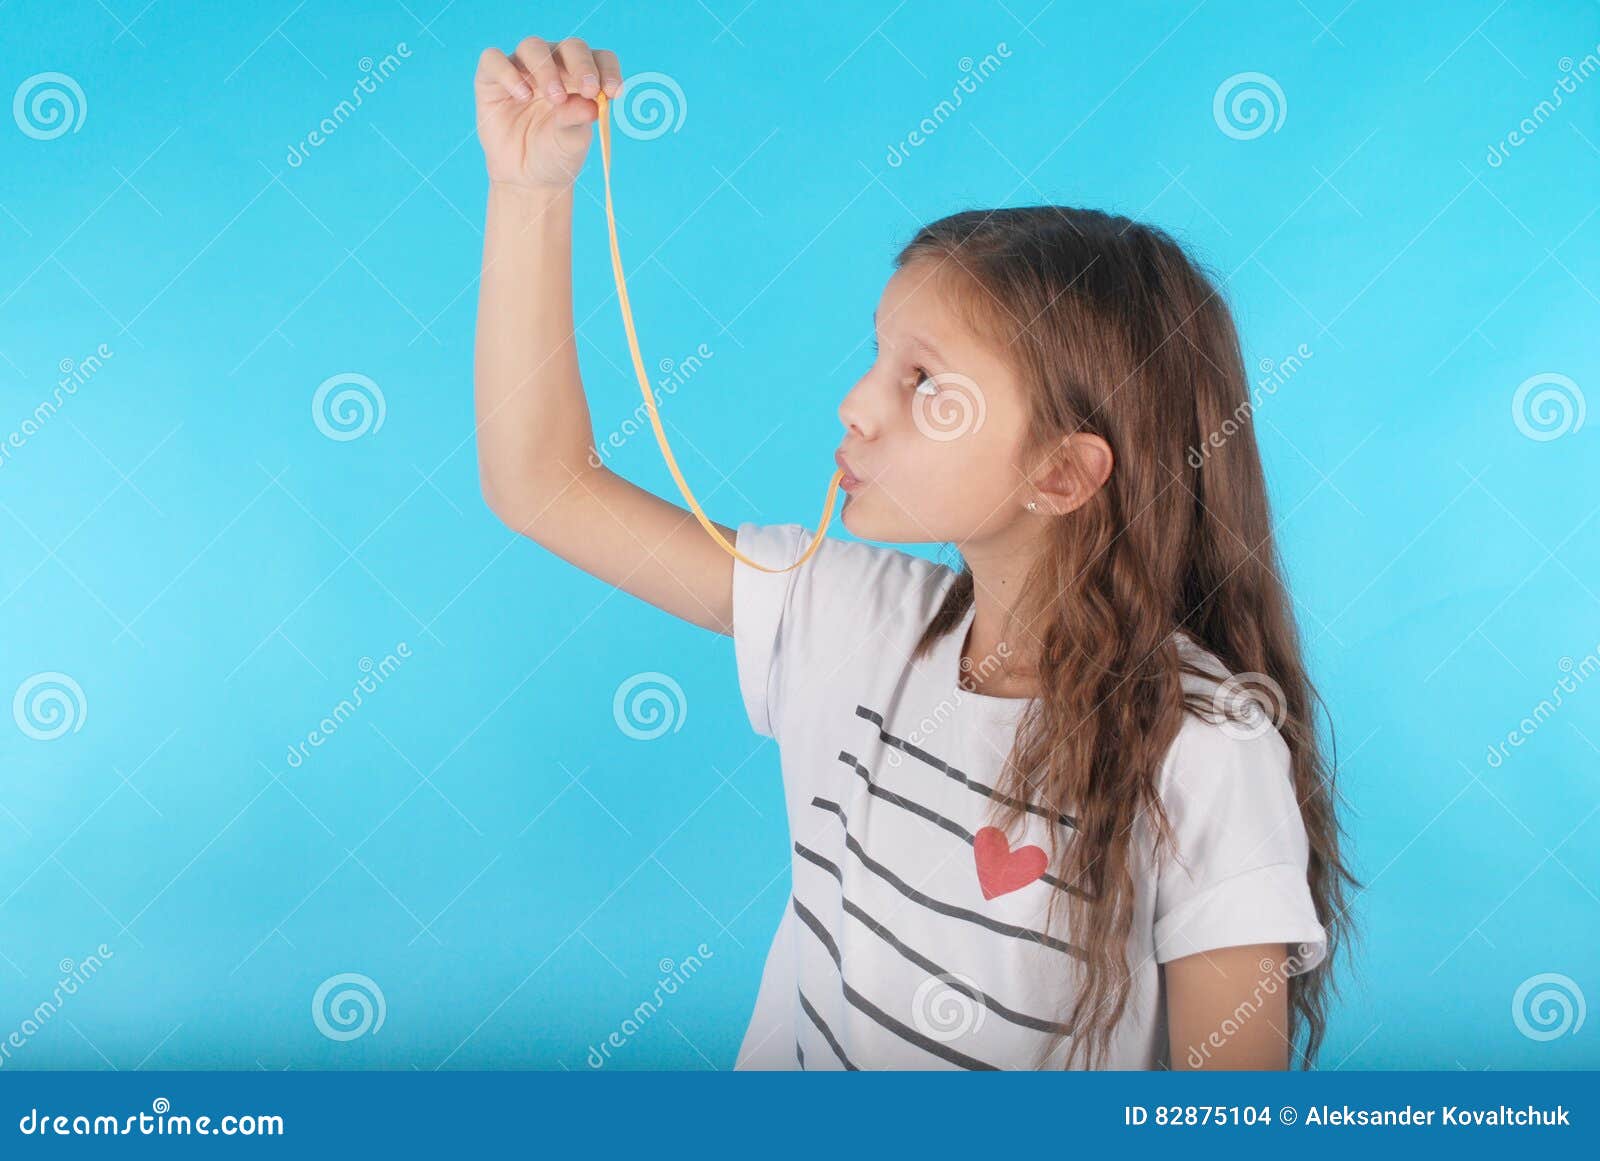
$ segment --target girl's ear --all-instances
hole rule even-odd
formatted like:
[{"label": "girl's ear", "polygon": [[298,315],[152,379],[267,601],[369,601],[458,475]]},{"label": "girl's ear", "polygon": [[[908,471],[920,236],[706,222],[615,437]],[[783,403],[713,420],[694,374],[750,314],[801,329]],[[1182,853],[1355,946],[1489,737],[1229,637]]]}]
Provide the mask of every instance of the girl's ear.
[{"label": "girl's ear", "polygon": [[1065,515],[1084,505],[1108,480],[1114,465],[1114,456],[1109,444],[1100,436],[1085,432],[1075,432],[1063,437],[1058,449],[1033,486],[1029,510],[1044,515]]}]

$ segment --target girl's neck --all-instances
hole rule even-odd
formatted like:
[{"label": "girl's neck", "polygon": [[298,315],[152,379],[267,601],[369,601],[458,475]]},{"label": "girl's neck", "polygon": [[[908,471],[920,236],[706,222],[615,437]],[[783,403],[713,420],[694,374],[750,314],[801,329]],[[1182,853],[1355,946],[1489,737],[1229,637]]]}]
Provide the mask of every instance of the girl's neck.
[{"label": "girl's neck", "polygon": [[1039,643],[1024,621],[1013,617],[1030,560],[1018,552],[990,555],[964,547],[963,555],[974,576],[974,613],[960,653],[960,685],[965,691],[1005,698],[1028,698],[1038,696],[1037,657]]}]

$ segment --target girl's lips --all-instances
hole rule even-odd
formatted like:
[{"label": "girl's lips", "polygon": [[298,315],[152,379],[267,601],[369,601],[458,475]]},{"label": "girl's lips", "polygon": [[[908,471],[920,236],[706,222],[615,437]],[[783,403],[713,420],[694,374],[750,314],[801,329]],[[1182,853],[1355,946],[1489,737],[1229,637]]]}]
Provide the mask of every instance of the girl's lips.
[{"label": "girl's lips", "polygon": [[836,464],[843,474],[840,481],[840,487],[847,492],[851,492],[860,487],[862,481],[853,475],[841,452],[836,452],[835,459]]}]

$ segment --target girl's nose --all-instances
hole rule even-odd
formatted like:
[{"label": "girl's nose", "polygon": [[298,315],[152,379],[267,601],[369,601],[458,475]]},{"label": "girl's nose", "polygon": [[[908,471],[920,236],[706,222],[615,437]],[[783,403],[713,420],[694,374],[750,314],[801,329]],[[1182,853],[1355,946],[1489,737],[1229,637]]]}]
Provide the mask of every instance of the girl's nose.
[{"label": "girl's nose", "polygon": [[867,396],[867,380],[863,379],[845,396],[838,409],[838,414],[841,421],[850,432],[864,439],[870,439],[876,434],[875,425],[871,419]]}]

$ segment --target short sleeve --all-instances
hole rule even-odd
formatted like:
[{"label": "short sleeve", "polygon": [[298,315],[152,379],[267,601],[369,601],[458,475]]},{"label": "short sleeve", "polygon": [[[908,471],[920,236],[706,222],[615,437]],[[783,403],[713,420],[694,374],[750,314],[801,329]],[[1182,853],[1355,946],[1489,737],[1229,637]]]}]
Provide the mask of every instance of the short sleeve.
[{"label": "short sleeve", "polygon": [[[778,680],[781,626],[798,569],[779,573],[763,572],[735,559],[732,589],[732,612],[735,659],[741,696],[754,731],[764,736],[777,738],[781,691]],[[736,529],[735,546],[740,553],[769,567],[780,568],[797,560],[809,542],[804,528],[797,524],[762,525],[745,521]]]},{"label": "short sleeve", "polygon": [[1290,753],[1280,734],[1262,717],[1260,732],[1209,722],[1187,713],[1161,772],[1162,805],[1171,823],[1175,850],[1163,850],[1157,872],[1154,917],[1155,960],[1160,963],[1209,950],[1256,943],[1286,943],[1297,974],[1315,968],[1326,955],[1326,932],[1317,917],[1307,878],[1308,840],[1292,780]]}]

